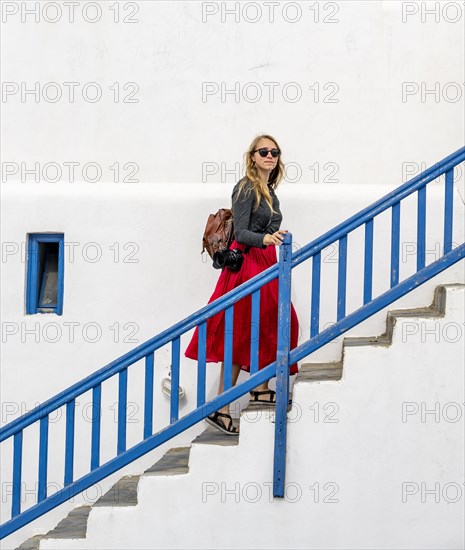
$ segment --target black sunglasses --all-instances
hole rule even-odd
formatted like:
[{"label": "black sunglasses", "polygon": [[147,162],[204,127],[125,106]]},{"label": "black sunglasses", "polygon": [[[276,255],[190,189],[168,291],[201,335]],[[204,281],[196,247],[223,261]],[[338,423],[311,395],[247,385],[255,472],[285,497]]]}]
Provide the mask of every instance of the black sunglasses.
[{"label": "black sunglasses", "polygon": [[280,150],[276,148],[269,149],[265,148],[260,148],[253,151],[254,153],[258,151],[261,157],[265,158],[268,154],[269,151],[274,159],[280,155]]}]

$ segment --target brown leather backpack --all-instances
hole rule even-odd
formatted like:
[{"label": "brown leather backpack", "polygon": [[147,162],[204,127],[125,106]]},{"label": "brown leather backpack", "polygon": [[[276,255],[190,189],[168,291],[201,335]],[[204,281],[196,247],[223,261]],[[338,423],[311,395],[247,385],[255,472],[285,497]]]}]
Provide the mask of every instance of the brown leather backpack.
[{"label": "brown leather backpack", "polygon": [[221,208],[214,214],[210,214],[208,218],[203,237],[203,247],[202,254],[206,249],[212,259],[215,252],[227,249],[233,240],[234,231],[233,226],[233,219],[232,210],[230,209]]}]

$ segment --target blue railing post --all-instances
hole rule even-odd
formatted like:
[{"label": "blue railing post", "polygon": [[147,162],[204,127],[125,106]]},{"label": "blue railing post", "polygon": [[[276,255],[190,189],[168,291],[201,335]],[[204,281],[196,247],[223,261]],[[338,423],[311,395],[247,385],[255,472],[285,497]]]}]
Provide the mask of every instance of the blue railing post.
[{"label": "blue railing post", "polygon": [[276,366],[276,402],[275,425],[274,471],[273,490],[273,495],[280,498],[284,497],[286,451],[287,411],[289,399],[289,371],[290,333],[291,289],[291,267],[292,245],[292,233],[286,233],[279,251],[279,276],[278,313],[278,342]]}]

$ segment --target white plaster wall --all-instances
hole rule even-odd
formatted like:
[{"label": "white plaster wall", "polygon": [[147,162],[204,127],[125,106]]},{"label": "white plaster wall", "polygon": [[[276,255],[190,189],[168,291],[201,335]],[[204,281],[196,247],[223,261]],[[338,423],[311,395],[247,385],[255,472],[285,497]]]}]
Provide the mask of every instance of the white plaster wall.
[{"label": "white plaster wall", "polygon": [[[2,145],[3,181],[34,181],[34,175],[23,173],[37,162],[39,177],[55,178],[55,169],[47,163],[58,163],[62,181],[70,180],[66,163],[78,162],[74,181],[95,177],[100,181],[115,182],[114,163],[120,163],[120,177],[153,183],[236,182],[243,153],[256,133],[267,132],[276,136],[283,150],[283,160],[289,164],[288,179],[299,183],[394,184],[462,146],[464,128],[463,105],[465,76],[463,62],[465,8],[463,2],[402,2],[398,1],[280,2],[273,7],[262,2],[144,1],[120,4],[120,22],[116,24],[113,3],[100,1],[100,15],[92,8],[77,8],[72,24],[66,6],[58,16],[49,2],[40,3],[37,14],[25,15],[24,10],[33,8],[32,2],[2,2],[2,78],[6,86],[2,108],[4,140]],[[91,82],[100,87],[102,97],[93,103],[95,86],[85,87]],[[101,168],[101,175],[84,168],[91,161]],[[70,82],[76,83],[74,101],[69,100]],[[21,96],[21,91],[36,89],[38,93]],[[401,96],[404,87],[409,85],[410,95]],[[131,168],[125,163],[136,163],[137,174]],[[205,85],[212,93],[202,95]],[[55,102],[55,90],[62,97]],[[115,102],[115,89],[121,94]]]},{"label": "white plaster wall", "polygon": [[464,548],[464,385],[465,287],[456,285],[447,288],[447,311],[444,317],[429,318],[415,317],[399,318],[394,328],[393,343],[388,347],[350,347],[345,350],[342,379],[337,382],[299,382],[294,386],[293,407],[288,417],[288,443],[285,499],[271,498],[273,462],[274,419],[272,412],[248,413],[242,417],[239,445],[231,447],[192,445],[188,474],[162,477],[142,476],[138,489],[138,503],[135,507],[97,508],[90,510],[86,539],[70,540],[49,539],[41,543],[41,549],[92,549],[121,548],[269,548],[452,549]]}]

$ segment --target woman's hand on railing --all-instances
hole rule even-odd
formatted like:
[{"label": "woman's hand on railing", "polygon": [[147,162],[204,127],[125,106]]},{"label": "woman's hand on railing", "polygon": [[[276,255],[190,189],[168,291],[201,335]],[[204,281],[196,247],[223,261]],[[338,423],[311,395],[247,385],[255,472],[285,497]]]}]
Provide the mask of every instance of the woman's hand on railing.
[{"label": "woman's hand on railing", "polygon": [[268,245],[273,244],[277,245],[281,245],[283,240],[282,234],[284,234],[288,232],[288,230],[279,230],[272,234],[265,234],[264,238],[263,239],[263,244]]}]

